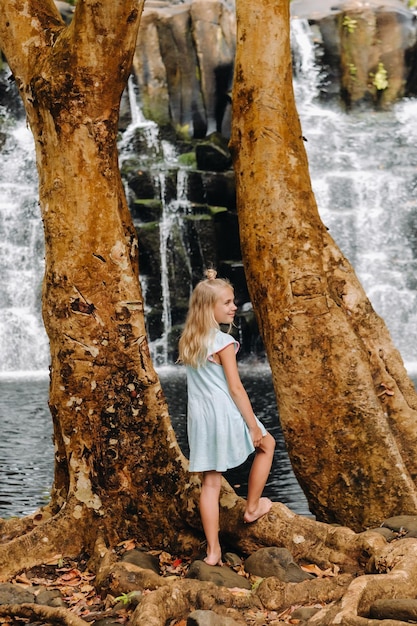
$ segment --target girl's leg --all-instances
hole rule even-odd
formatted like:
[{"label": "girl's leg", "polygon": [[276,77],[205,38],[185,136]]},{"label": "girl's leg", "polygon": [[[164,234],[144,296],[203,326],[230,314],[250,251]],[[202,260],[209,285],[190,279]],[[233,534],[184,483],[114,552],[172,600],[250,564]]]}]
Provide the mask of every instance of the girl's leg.
[{"label": "girl's leg", "polygon": [[200,496],[200,511],[202,523],[207,542],[207,555],[204,560],[207,564],[212,565],[221,564],[221,549],[219,541],[219,500],[222,476],[221,472],[213,471],[203,472],[201,495]]},{"label": "girl's leg", "polygon": [[270,472],[275,448],[275,441],[271,434],[267,433],[262,439],[261,445],[256,449],[256,453],[249,476],[247,502],[243,520],[247,523],[253,522],[269,512],[272,502],[267,498],[261,496]]}]

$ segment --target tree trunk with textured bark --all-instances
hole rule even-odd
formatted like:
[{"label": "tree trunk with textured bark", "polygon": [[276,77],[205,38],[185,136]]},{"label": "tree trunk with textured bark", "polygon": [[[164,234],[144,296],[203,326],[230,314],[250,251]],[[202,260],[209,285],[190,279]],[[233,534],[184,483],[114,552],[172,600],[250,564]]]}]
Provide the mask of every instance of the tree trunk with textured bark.
[{"label": "tree trunk with textured bark", "polygon": [[310,509],[319,519],[344,524],[358,530],[379,524],[387,516],[417,512],[417,459],[415,452],[417,441],[417,395],[383,321],[377,316],[350,266],[321,222],[312,190],[301,128],[294,101],[289,33],[289,1],[274,3],[264,0],[254,3],[237,0],[237,47],[234,85],[231,148],[234,158],[242,251],[249,289],[271,366],[281,422],[294,471],[309,501]]},{"label": "tree trunk with textured bark", "polygon": [[190,483],[184,460],[176,442],[163,393],[149,354],[138,273],[136,233],[128,210],[118,166],[117,142],[119,102],[130,72],[143,2],[136,0],[109,0],[101,2],[78,2],[71,25],[65,26],[51,0],[0,1],[0,42],[21,94],[35,140],[40,202],[46,242],[46,264],[43,292],[43,318],[50,341],[51,358],[49,402],[53,420],[55,449],[55,477],[50,505],[37,517],[36,526],[27,525],[25,541],[16,540],[0,557],[5,572],[14,559],[37,562],[45,552],[74,554],[93,545],[99,527],[103,528],[110,544],[134,533],[153,545],[180,544],[185,535],[181,509],[187,507],[187,489],[191,491],[198,485]]}]

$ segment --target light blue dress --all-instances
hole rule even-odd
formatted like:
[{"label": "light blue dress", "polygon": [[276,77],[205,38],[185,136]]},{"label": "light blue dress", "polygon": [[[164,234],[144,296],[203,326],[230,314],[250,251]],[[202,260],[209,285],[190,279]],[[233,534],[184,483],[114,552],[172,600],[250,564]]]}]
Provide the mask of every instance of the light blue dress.
[{"label": "light blue dress", "polygon": [[[229,345],[234,344],[236,353],[239,348],[239,344],[232,336],[216,329],[206,362],[203,366],[196,368],[186,365],[188,394],[188,407],[187,424],[190,453],[189,472],[198,472],[214,470],[221,472],[241,465],[254,450],[249,430],[244,419],[230,395],[223,367],[214,361],[212,355],[219,352]],[[266,435],[266,428],[257,420],[263,434]]]}]

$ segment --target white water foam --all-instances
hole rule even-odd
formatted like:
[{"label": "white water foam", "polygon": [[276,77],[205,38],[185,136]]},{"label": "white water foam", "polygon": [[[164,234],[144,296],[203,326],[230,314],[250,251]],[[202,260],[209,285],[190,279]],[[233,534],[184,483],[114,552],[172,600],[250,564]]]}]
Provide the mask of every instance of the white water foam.
[{"label": "white water foam", "polygon": [[40,305],[40,293],[44,268],[43,255],[43,231],[37,197],[37,179],[34,156],[33,136],[22,120],[10,128],[0,159],[0,356],[0,372],[18,372],[28,370],[42,370],[48,367],[49,354],[48,341],[41,318]]}]

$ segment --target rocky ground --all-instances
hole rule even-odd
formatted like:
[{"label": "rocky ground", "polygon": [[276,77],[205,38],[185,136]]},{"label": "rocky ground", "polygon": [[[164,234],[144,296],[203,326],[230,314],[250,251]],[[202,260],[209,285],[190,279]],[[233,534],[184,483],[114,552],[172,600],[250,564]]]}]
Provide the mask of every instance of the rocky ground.
[{"label": "rocky ground", "polygon": [[[109,626],[129,623],[137,606],[147,594],[152,593],[152,589],[122,591],[122,584],[119,595],[113,590],[97,588],[96,577],[88,568],[88,559],[70,560],[58,556],[54,561],[20,573],[11,580],[0,582],[0,623],[16,626],[26,624],[63,623],[79,626],[83,624],[96,624],[100,626]],[[132,564],[138,563],[170,581],[174,579],[199,578],[225,584],[236,598],[250,595],[263,578],[245,570],[244,562],[236,555],[227,554],[223,567],[209,567],[202,562],[172,555],[162,551],[144,551],[137,548],[134,541],[126,541],[117,548],[118,558]],[[212,625],[219,624],[257,626],[285,624],[297,624],[321,606],[302,607],[292,606],[283,611],[264,610],[259,603],[259,607],[239,609],[226,609],[221,617],[213,611],[196,607],[187,615],[171,621],[169,626]],[[337,573],[333,571],[322,571],[315,565],[304,565],[294,574],[297,578],[332,577]],[[270,563],[274,560],[261,551],[253,567],[257,568],[256,562]],[[287,566],[293,560],[289,557],[286,562]]]}]

